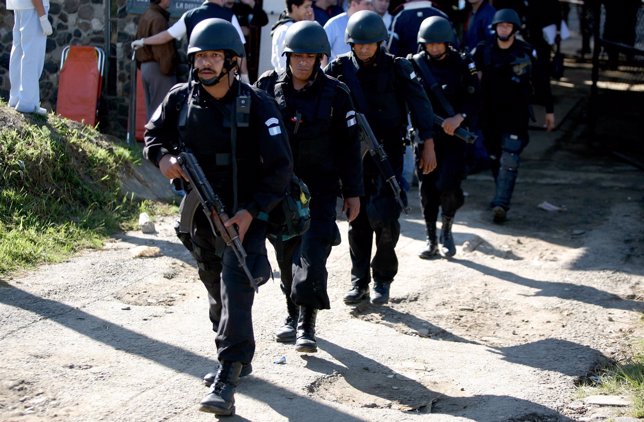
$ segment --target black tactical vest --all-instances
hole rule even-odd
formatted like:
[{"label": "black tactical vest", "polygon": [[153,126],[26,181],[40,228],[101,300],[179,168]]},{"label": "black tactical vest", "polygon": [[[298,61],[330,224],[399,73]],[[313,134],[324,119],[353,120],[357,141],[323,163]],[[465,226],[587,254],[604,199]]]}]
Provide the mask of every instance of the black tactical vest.
[{"label": "black tactical vest", "polygon": [[[207,178],[214,190],[223,200],[228,209],[233,205],[233,174],[232,167],[234,159],[237,167],[238,202],[247,200],[250,196],[250,187],[259,175],[260,164],[257,141],[248,128],[237,128],[236,145],[236,156],[233,158],[233,143],[231,132],[235,100],[223,102],[201,98],[196,87],[181,104],[179,112],[179,135],[181,140],[182,148],[193,153],[202,167]],[[241,95],[251,95],[250,91],[243,87]]]},{"label": "black tactical vest", "polygon": [[376,136],[381,139],[400,139],[403,135],[403,130],[406,126],[406,108],[404,98],[396,81],[395,57],[379,52],[376,66],[357,70],[350,56],[342,56],[342,74],[338,78],[349,87],[358,109],[365,114]]},{"label": "black tactical vest", "polygon": [[294,159],[294,170],[296,174],[304,179],[307,184],[311,184],[312,180],[308,175],[317,175],[338,174],[336,144],[331,129],[333,118],[333,102],[336,91],[336,84],[324,76],[314,82],[321,85],[304,100],[304,104],[296,109],[292,106],[295,102],[287,98],[289,88],[285,86],[288,82],[278,81],[278,74],[274,72],[270,75],[266,91],[274,93],[274,97],[283,116],[285,125],[288,131],[290,143]]}]

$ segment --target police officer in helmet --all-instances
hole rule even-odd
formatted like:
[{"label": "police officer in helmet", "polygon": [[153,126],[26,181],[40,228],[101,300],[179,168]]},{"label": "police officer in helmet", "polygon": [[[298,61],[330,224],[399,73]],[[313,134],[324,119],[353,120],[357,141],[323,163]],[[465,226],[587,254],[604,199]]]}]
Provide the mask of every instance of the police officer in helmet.
[{"label": "police officer in helmet", "polygon": [[[247,255],[246,263],[253,276],[265,282],[271,274],[265,247],[267,224],[256,218],[259,212],[269,212],[281,199],[292,176],[292,158],[281,116],[274,103],[266,94],[239,81],[236,77],[240,58],[244,56],[244,48],[237,32],[230,22],[214,18],[204,20],[195,26],[188,47],[188,57],[191,64],[191,81],[174,86],[146,126],[144,156],[156,165],[167,178],[186,178],[177,160],[177,155],[184,150],[194,154],[212,188],[225,205],[227,215],[232,216],[225,225],[236,225]],[[178,233],[197,261],[200,278],[208,291],[211,303],[210,315],[216,335],[219,369],[213,378],[210,392],[201,402],[200,410],[221,415],[234,414],[234,393],[240,376],[250,374],[255,347],[252,322],[252,305],[255,292],[241,268],[233,251],[213,232],[203,212],[196,208],[190,233]],[[238,97],[251,105],[245,114],[236,108]]]},{"label": "police officer in helmet", "polygon": [[331,52],[325,30],[316,21],[299,21],[288,27],[285,37],[286,70],[281,72],[273,70],[263,74],[255,84],[275,98],[285,121],[294,158],[295,173],[308,185],[312,196],[310,205],[311,223],[309,230],[302,236],[282,242],[271,240],[276,248],[282,279],[281,287],[286,297],[288,315],[284,324],[276,333],[276,341],[295,341],[297,351],[308,353],[317,351],[315,331],[317,309],[330,309],[327,291],[327,277],[326,262],[332,247],[339,243],[340,235],[336,223],[336,200],[339,194],[343,199],[342,210],[350,221],[354,221],[360,210],[359,196],[363,193],[359,136],[355,115],[348,88],[340,81],[324,74],[320,66],[320,60]]},{"label": "police officer in helmet", "polygon": [[[339,79],[349,86],[357,111],[364,113],[378,141],[382,144],[397,178],[401,180],[404,146],[408,118],[407,109],[411,112],[412,123],[419,133],[420,168],[423,173],[429,173],[436,168],[432,127],[433,114],[431,105],[409,61],[387,53],[381,43],[389,37],[381,16],[371,11],[358,11],[349,18],[344,38],[351,46],[351,52],[338,57],[327,66],[326,73]],[[372,157],[368,153],[363,159],[363,175],[365,194],[361,198],[360,214],[350,223],[349,240],[352,263],[352,289],[343,297],[346,304],[355,304],[369,299],[369,284],[373,276],[374,286],[373,304],[383,304],[388,302],[390,285],[398,271],[398,262],[395,249],[400,233],[399,217],[401,210],[388,183],[378,171]],[[372,243],[375,235],[376,250],[372,259]]]},{"label": "police officer in helmet", "polygon": [[528,131],[529,121],[532,117],[531,98],[536,92],[545,102],[545,126],[548,131],[554,130],[555,120],[554,109],[547,70],[540,67],[535,50],[527,43],[516,38],[516,34],[520,30],[521,22],[517,13],[511,9],[501,9],[495,13],[492,23],[496,38],[481,42],[472,53],[479,73],[482,95],[481,128],[483,132],[485,145],[490,155],[490,163],[496,186],[495,195],[491,203],[494,223],[502,223],[506,220],[520,165],[520,155],[528,142]]},{"label": "police officer in helmet", "polygon": [[444,118],[443,127],[436,127],[434,142],[438,165],[437,170],[427,174],[419,173],[419,189],[422,209],[427,231],[427,247],[418,256],[423,259],[431,259],[439,256],[436,228],[439,208],[442,212],[442,221],[440,241],[444,255],[450,257],[455,255],[456,249],[451,229],[456,211],[465,203],[461,183],[465,176],[466,154],[466,144],[454,136],[455,129],[469,125],[477,115],[479,103],[479,84],[475,66],[468,55],[460,53],[452,47],[455,40],[454,30],[448,20],[437,15],[425,19],[421,24],[417,37],[421,52],[412,57],[411,61],[422,82],[436,114]]}]

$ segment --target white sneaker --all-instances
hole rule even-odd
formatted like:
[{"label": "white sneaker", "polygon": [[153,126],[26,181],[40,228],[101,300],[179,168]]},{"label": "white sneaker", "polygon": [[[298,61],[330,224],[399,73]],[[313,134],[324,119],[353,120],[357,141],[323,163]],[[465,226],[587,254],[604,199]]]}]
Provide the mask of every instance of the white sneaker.
[{"label": "white sneaker", "polygon": [[37,106],[32,110],[28,111],[17,109],[15,109],[19,112],[24,113],[32,113],[37,114],[42,116],[46,116],[47,115],[47,111],[46,109],[39,106]]}]

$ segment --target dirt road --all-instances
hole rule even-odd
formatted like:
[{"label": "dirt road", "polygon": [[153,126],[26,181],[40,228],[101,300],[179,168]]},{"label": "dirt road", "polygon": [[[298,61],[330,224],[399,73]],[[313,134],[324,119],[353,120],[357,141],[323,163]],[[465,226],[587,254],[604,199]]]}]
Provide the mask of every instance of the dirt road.
[{"label": "dirt road", "polygon": [[[536,131],[523,161],[509,221],[502,226],[492,224],[487,204],[492,193],[492,179],[486,174],[473,175],[464,183],[468,196],[454,227],[458,253],[452,260],[424,261],[416,258],[424,243],[424,229],[415,192],[411,192],[413,211],[402,219],[402,236],[398,245],[400,271],[392,287],[392,301],[386,306],[362,305],[355,308],[344,306],[342,297],[349,287],[349,261],[345,222],[339,223],[344,242],[333,250],[329,263],[331,310],[319,313],[319,353],[307,356],[296,353],[291,345],[274,343],[272,333],[285,317],[285,303],[279,288],[279,274],[259,291],[253,308],[257,343],[253,374],[242,381],[237,393],[237,415],[230,421],[458,421],[541,421],[598,420],[618,413],[620,408],[592,406],[575,397],[575,382],[609,359],[622,359],[634,338],[641,338],[644,289],[644,195],[641,172],[625,164],[584,154],[584,149]],[[214,416],[198,412],[198,402],[207,391],[200,378],[216,366],[214,336],[209,328],[205,290],[197,278],[193,261],[174,236],[171,219],[162,219],[154,236],[132,231],[116,237],[101,250],[85,252],[64,263],[0,279],[0,421],[207,421]],[[576,139],[573,122],[560,128],[558,137]],[[159,255],[145,258],[133,256],[146,248],[159,248]],[[536,207],[546,201],[566,210],[549,212]],[[577,99],[561,94],[570,109]]]},{"label": "dirt road", "polygon": [[[286,314],[278,278],[261,288],[254,307],[257,347],[253,373],[238,388],[236,420],[262,421],[445,420],[509,421],[589,420],[608,411],[574,399],[574,383],[608,358],[620,358],[635,335],[642,309],[644,259],[641,173],[621,163],[577,158],[573,166],[558,167],[551,161],[528,159],[523,167],[509,223],[502,226],[492,225],[486,205],[491,193],[491,179],[486,175],[471,176],[464,185],[469,195],[455,227],[458,255],[452,260],[422,261],[415,256],[423,245],[423,228],[416,200],[411,214],[402,220],[403,234],[398,247],[401,265],[388,306],[346,307],[341,299],[349,285],[349,263],[345,222],[340,223],[344,242],[334,250],[329,262],[331,310],[319,313],[319,353],[307,356],[296,353],[292,346],[275,343],[271,334]],[[67,421],[184,421],[211,420],[213,416],[197,412],[197,403],[206,392],[200,376],[216,367],[213,335],[208,328],[206,299],[191,259],[173,235],[171,218],[157,221],[157,235],[129,232],[110,241],[103,250],[86,252],[66,262],[0,280],[0,421],[62,420]],[[133,258],[141,246],[161,248],[159,257]],[[543,201],[566,206],[566,212],[547,212],[536,208]],[[273,363],[283,357],[285,364]]]}]

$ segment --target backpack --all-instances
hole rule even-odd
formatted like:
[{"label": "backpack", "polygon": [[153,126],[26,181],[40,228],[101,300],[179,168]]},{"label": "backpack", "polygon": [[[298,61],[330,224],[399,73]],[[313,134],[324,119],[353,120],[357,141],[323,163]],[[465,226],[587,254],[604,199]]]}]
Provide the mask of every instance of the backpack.
[{"label": "backpack", "polygon": [[299,178],[293,174],[284,196],[278,205],[276,205],[270,213],[260,212],[257,218],[268,223],[268,238],[277,242],[286,241],[295,237],[303,235],[309,228],[311,219],[309,206],[311,197],[308,186]]}]

